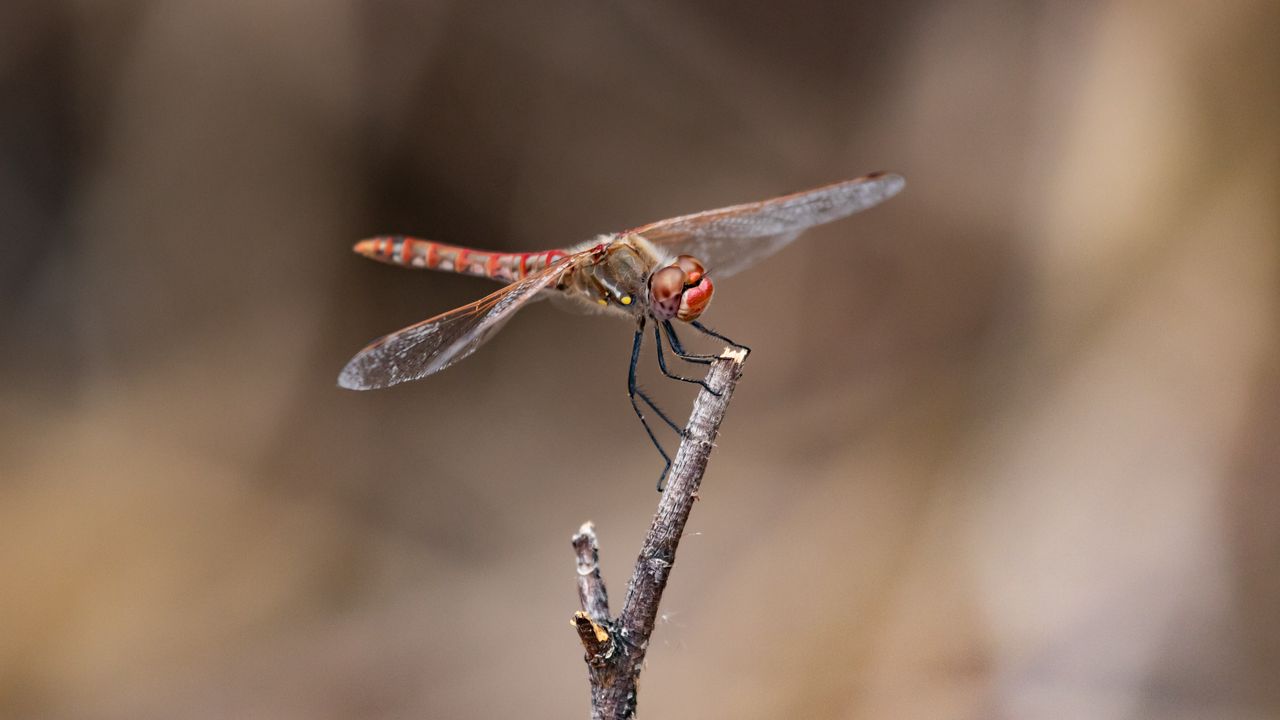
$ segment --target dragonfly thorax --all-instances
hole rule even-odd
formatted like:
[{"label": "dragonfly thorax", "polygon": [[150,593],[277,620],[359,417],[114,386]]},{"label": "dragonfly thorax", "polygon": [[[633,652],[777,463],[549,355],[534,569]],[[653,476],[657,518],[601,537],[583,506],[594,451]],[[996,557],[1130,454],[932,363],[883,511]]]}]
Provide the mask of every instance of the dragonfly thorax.
[{"label": "dragonfly thorax", "polygon": [[599,237],[593,244],[585,244],[569,250],[570,254],[587,255],[589,260],[570,270],[559,288],[607,313],[636,317],[650,315],[659,320],[676,319],[687,322],[696,319],[707,306],[713,293],[713,287],[701,263],[690,255],[681,255],[673,259],[663,253],[642,237],[629,234]]}]

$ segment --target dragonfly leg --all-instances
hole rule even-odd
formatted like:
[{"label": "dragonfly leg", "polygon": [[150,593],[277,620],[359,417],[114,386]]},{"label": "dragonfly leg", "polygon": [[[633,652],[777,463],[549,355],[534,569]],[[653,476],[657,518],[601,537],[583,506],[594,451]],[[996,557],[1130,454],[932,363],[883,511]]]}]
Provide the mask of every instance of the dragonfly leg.
[{"label": "dragonfly leg", "polygon": [[744,351],[748,354],[751,352],[751,348],[726,337],[700,323],[697,320],[689,322],[694,328],[705,334],[719,339],[735,347]]},{"label": "dragonfly leg", "polygon": [[722,394],[711,388],[704,379],[690,378],[674,374],[668,370],[666,363],[662,337],[659,326],[655,323],[654,328],[654,332],[659,366],[662,372],[666,377],[689,383],[698,384],[706,391],[718,397]]},{"label": "dragonfly leg", "polygon": [[644,333],[644,322],[642,318],[636,330],[629,370],[628,385],[628,393],[633,409],[640,420],[649,438],[664,460],[664,467],[658,480],[657,487],[660,492],[664,489],[666,477],[673,461],[656,437],[636,400],[637,396],[682,437],[684,433],[638,386],[636,375]]},{"label": "dragonfly leg", "polygon": [[682,359],[691,362],[702,364],[710,364],[717,356],[690,353],[685,350],[670,321],[669,320],[662,323],[666,335],[674,353]]}]

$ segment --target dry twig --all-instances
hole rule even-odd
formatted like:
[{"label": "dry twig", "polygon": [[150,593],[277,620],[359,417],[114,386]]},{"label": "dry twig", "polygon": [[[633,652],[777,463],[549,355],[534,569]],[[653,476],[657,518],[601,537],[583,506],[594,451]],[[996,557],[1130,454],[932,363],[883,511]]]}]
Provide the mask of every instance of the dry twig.
[{"label": "dry twig", "polygon": [[577,561],[579,596],[582,610],[574,614],[573,622],[585,649],[591,684],[592,716],[594,720],[620,720],[635,717],[637,682],[677,548],[701,482],[718,429],[740,374],[745,353],[727,350],[711,365],[706,382],[718,395],[703,389],[697,397],[683,440],[672,465],[663,494],[637,560],[620,615],[610,619],[606,590],[599,571],[598,544],[592,523],[585,523],[573,538]]}]

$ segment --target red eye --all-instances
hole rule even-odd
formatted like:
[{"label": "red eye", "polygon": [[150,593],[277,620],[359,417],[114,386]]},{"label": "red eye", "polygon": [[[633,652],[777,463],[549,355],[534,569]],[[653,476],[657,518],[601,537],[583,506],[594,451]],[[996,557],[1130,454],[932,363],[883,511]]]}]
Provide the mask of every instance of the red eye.
[{"label": "red eye", "polygon": [[673,264],[683,270],[686,276],[685,283],[685,287],[689,287],[696,286],[701,280],[705,274],[705,270],[699,261],[690,255],[681,255],[676,258]]},{"label": "red eye", "polygon": [[652,275],[649,282],[650,307],[655,317],[665,320],[675,317],[680,308],[681,302],[681,297],[685,287],[686,279],[685,271],[679,267],[672,265],[659,270]]},{"label": "red eye", "polygon": [[704,276],[695,286],[685,288],[681,296],[680,306],[676,316],[680,321],[690,322],[694,320],[705,310],[711,299],[714,289],[710,278]]}]

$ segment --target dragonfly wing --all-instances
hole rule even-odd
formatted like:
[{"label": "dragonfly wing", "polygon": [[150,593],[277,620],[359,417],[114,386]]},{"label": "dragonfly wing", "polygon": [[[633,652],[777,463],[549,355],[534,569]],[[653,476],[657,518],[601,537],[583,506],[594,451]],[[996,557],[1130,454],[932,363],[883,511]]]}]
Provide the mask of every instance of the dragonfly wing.
[{"label": "dragonfly wing", "polygon": [[497,332],[525,304],[539,297],[540,292],[553,286],[574,263],[574,255],[477,301],[399,330],[375,341],[355,355],[339,374],[338,385],[355,390],[365,390],[385,387],[425,377],[441,370],[468,356]]},{"label": "dragonfly wing", "polygon": [[737,272],[784,247],[808,228],[833,221],[878,204],[898,193],[906,183],[900,175],[876,173],[865,176],[763,201],[732,206],[664,220],[632,230],[673,255],[688,254],[700,260],[709,271],[721,277]]}]

